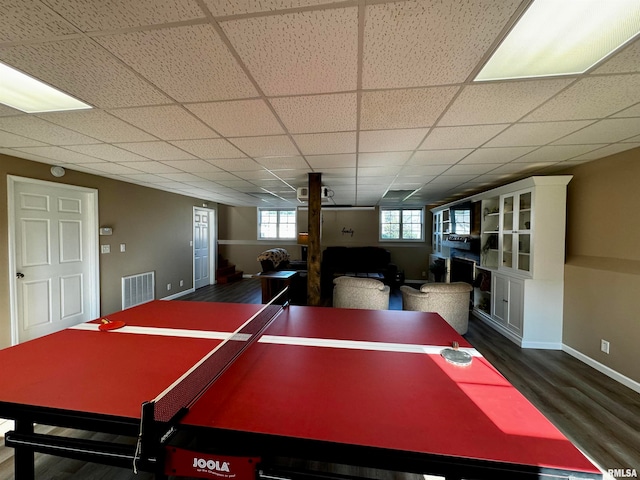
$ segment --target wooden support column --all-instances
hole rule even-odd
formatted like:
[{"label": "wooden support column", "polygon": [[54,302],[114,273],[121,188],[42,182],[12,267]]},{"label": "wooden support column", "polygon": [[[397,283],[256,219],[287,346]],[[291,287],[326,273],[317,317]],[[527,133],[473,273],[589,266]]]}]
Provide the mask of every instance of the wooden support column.
[{"label": "wooden support column", "polygon": [[311,306],[319,306],[321,303],[321,244],[320,240],[321,218],[321,173],[309,173],[308,186],[309,197],[308,210],[308,239],[307,276],[307,304]]}]

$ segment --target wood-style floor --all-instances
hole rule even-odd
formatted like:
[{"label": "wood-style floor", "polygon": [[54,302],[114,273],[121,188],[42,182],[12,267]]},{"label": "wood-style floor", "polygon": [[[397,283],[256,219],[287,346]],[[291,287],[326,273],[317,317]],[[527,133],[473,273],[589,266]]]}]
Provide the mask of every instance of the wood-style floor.
[{"label": "wood-style floor", "polygon": [[[604,469],[635,469],[640,476],[640,395],[563,352],[556,351],[521,349],[480,321],[472,317],[467,338],[487,359],[570,439],[597,464]],[[36,479],[150,480],[152,475],[144,474],[134,475],[131,471],[37,454]],[[261,303],[260,285],[258,279],[245,279],[241,282],[205,287],[179,300]],[[0,480],[13,479],[13,450],[2,446],[0,450]],[[104,434],[92,434],[57,428],[38,427],[40,431],[55,434],[73,434],[101,440],[110,438]],[[390,309],[402,309],[399,291],[393,291],[390,305]]]}]

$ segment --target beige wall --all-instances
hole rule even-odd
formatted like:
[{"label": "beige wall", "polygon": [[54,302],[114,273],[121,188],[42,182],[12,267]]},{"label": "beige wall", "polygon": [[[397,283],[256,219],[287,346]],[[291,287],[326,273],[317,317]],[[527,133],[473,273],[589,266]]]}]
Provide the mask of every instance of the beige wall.
[{"label": "beige wall", "polygon": [[[346,209],[342,210],[322,210],[322,249],[331,246],[381,246],[391,251],[391,259],[400,269],[405,271],[406,278],[410,280],[423,280],[422,271],[428,271],[428,259],[431,248],[430,241],[406,244],[378,242],[378,209]],[[219,251],[223,256],[246,274],[252,274],[261,270],[256,256],[268,248],[279,247],[287,249],[293,259],[300,259],[300,247],[293,241],[257,241],[257,209],[253,207],[233,207],[219,206]],[[306,231],[307,223],[307,209],[299,209],[298,214],[298,231]],[[430,212],[427,211],[427,227],[426,238],[430,239]]]},{"label": "beige wall", "polygon": [[[121,276],[154,270],[156,275],[156,298],[162,298],[192,288],[193,282],[192,264],[192,248],[189,243],[192,239],[192,214],[194,205],[203,205],[200,200],[69,170],[64,177],[57,179],[50,174],[50,165],[0,155],[0,348],[8,346],[11,340],[9,301],[9,287],[8,260],[7,174],[98,189],[99,225],[113,227],[113,236],[100,236],[100,244],[111,244],[111,254],[100,255],[100,280],[101,316],[121,309]],[[126,243],[126,253],[119,253],[120,243]],[[172,290],[165,288],[168,283],[172,284]],[[184,287],[179,287],[180,279],[184,281]]]},{"label": "beige wall", "polygon": [[[640,322],[638,315],[638,297],[640,293],[640,197],[637,190],[640,183],[640,149],[634,149],[600,160],[584,164],[569,171],[574,177],[568,187],[567,242],[567,258],[565,268],[565,288],[563,342],[568,346],[635,381],[640,383],[640,364],[637,360],[637,351],[640,340]],[[600,352],[601,338],[610,341],[610,355]]]}]

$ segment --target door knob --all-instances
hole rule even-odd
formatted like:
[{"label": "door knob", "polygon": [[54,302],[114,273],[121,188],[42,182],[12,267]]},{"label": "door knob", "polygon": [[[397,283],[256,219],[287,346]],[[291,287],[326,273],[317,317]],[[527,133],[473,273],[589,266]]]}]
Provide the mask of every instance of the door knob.
[{"label": "door knob", "polygon": [[24,278],[24,274],[20,272],[17,272],[16,275],[17,278]]}]

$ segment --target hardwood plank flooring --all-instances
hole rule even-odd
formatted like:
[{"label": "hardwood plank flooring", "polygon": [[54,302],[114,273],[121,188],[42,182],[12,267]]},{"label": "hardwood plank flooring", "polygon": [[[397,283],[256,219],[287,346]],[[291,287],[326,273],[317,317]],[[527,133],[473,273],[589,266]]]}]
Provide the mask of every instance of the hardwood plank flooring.
[{"label": "hardwood plank flooring", "polygon": [[[603,469],[635,469],[640,475],[640,395],[565,353],[560,351],[521,349],[472,315],[469,331],[466,337],[487,359],[570,439]],[[37,454],[36,479],[150,480],[152,475],[144,474],[135,475],[128,470],[51,457]],[[244,279],[236,283],[205,287],[178,299],[192,301],[213,301],[247,303],[261,303],[260,279]],[[0,449],[0,480],[13,479],[13,450],[3,446]],[[79,436],[83,438],[106,439],[106,434],[94,434],[49,427],[36,427],[44,433]],[[398,290],[392,290],[390,309],[401,310],[401,298]],[[414,475],[389,475],[374,472],[378,478],[416,479]]]}]

